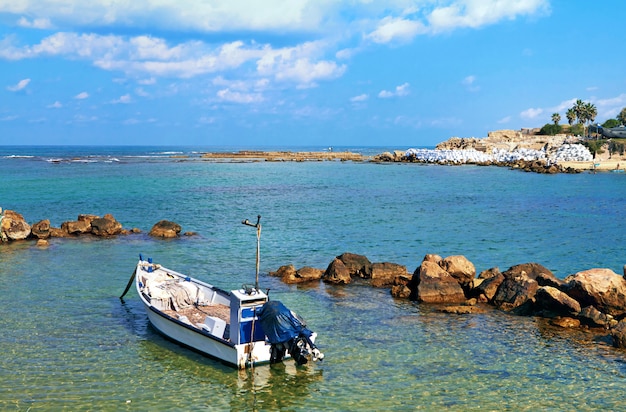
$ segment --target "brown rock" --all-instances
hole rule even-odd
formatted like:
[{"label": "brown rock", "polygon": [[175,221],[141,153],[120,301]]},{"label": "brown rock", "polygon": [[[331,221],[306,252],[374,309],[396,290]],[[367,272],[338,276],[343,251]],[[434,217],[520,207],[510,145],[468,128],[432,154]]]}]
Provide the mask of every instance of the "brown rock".
[{"label": "brown rock", "polygon": [[572,318],[568,317],[556,317],[558,318],[551,319],[550,323],[555,326],[558,326],[564,328],[575,328],[580,327],[581,322],[577,319]]},{"label": "brown rock", "polygon": [[492,301],[498,289],[503,282],[505,278],[503,274],[502,275],[496,267],[495,269],[497,272],[494,271],[489,273],[489,277],[478,278],[483,280],[471,290],[471,296],[477,296],[484,295],[487,301]]},{"label": "brown rock", "polygon": [[535,280],[541,286],[554,286],[562,283],[550,270],[537,263],[525,263],[513,266],[503,273],[505,277],[515,277],[520,275],[523,273],[530,279]]},{"label": "brown rock", "polygon": [[344,253],[336,257],[341,260],[350,273],[351,276],[355,277],[366,278],[366,279],[371,277],[371,263],[368,258],[364,256],[351,253]]},{"label": "brown rock", "polygon": [[535,296],[536,308],[558,315],[563,315],[567,316],[571,315],[576,316],[581,310],[581,306],[577,301],[558,289],[550,286],[541,286],[537,291]]},{"label": "brown rock", "polygon": [[91,221],[91,233],[97,236],[112,236],[120,234],[122,231],[122,224],[115,219],[111,214],[107,214],[101,218],[97,217]]},{"label": "brown rock", "polygon": [[536,281],[530,278],[524,273],[519,275],[506,277],[499,287],[492,301],[494,305],[503,310],[509,311],[521,306],[531,299],[533,299],[539,287]]},{"label": "brown rock", "polygon": [[371,266],[371,285],[376,288],[393,286],[397,276],[407,276],[406,266],[388,262],[381,263],[373,263]]},{"label": "brown rock", "polygon": [[465,256],[459,255],[445,257],[441,262],[440,265],[444,270],[458,281],[461,286],[467,287],[475,276],[476,274],[476,270],[473,264]]},{"label": "brown rock", "polygon": [[486,310],[484,308],[476,306],[460,305],[454,306],[446,306],[438,310],[439,312],[455,314],[467,314],[486,313]]},{"label": "brown rock", "polygon": [[607,328],[613,326],[618,323],[613,317],[613,316],[605,314],[599,311],[593,306],[588,306],[583,308],[582,308],[578,316],[582,323],[589,326],[594,327],[603,327]]},{"label": "brown rock", "polygon": [[89,222],[83,220],[81,221],[67,221],[62,223],[61,228],[63,230],[67,233],[71,235],[78,235],[91,232],[91,226]]},{"label": "brown rock", "polygon": [[49,246],[49,244],[48,240],[44,239],[38,239],[36,243],[36,246],[39,247],[45,247]]},{"label": "brown rock", "polygon": [[396,298],[406,299],[410,298],[411,294],[411,290],[408,286],[404,285],[393,285],[391,289],[391,295]]},{"label": "brown rock", "polygon": [[416,290],[415,297],[417,301],[428,303],[457,303],[464,302],[466,298],[462,289],[458,282],[437,264],[430,261],[424,261],[413,276],[414,280],[412,281],[416,286]]},{"label": "brown rock", "polygon": [[280,267],[275,271],[270,271],[269,274],[270,276],[279,277],[283,277],[290,274],[295,275],[296,270],[295,265],[291,264],[289,265],[284,265]]},{"label": "brown rock", "polygon": [[310,267],[304,267],[296,271],[286,273],[280,278],[284,283],[291,284],[301,283],[320,280],[324,274],[323,270]]},{"label": "brown rock", "polygon": [[440,263],[443,259],[440,255],[434,254],[427,254],[423,259],[423,261],[428,261],[433,262],[439,265]]},{"label": "brown rock", "polygon": [[148,235],[155,237],[168,238],[177,238],[182,229],[180,225],[174,222],[169,221],[165,220],[161,220],[153,226]]},{"label": "brown rock", "polygon": [[618,317],[626,314],[626,280],[609,269],[601,268],[596,268],[576,273],[565,278],[566,285],[563,286],[563,290],[570,296],[580,302],[581,306],[593,306],[601,312]]},{"label": "brown rock", "polygon": [[38,222],[34,224],[31,229],[31,235],[39,239],[46,239],[50,237],[50,220],[46,219]]},{"label": "brown rock", "polygon": [[66,231],[60,228],[50,227],[50,237],[51,237],[63,238],[71,236]]},{"label": "brown rock", "polygon": [[322,277],[322,280],[327,283],[336,284],[347,284],[351,283],[351,277],[350,272],[344,263],[339,258],[335,258],[329,265]]},{"label": "brown rock", "polygon": [[22,215],[12,210],[5,210],[3,217],[1,220],[0,235],[4,240],[5,237],[9,240],[22,240],[27,238],[31,232],[31,227],[24,219]]},{"label": "brown rock", "polygon": [[626,319],[619,321],[616,327],[611,330],[611,334],[613,339],[613,346],[620,348],[626,348]]}]

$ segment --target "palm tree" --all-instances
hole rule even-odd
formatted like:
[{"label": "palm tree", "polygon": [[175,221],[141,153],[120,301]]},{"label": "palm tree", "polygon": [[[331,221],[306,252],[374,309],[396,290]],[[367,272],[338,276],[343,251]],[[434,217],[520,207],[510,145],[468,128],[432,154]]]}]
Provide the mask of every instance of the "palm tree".
[{"label": "palm tree", "polygon": [[575,120],[576,120],[576,114],[574,110],[574,108],[569,108],[566,113],[566,117],[568,120],[569,125],[571,126],[573,125]]},{"label": "palm tree", "polygon": [[558,125],[561,119],[561,117],[559,113],[553,113],[551,118],[555,125]]},{"label": "palm tree", "polygon": [[[585,121],[585,128],[587,128],[586,123],[587,121],[590,124],[594,122],[597,115],[597,109],[595,105],[591,103],[585,103],[584,107]],[[596,138],[598,138],[598,136],[596,133]]]},{"label": "palm tree", "polygon": [[623,108],[617,117],[617,121],[618,119],[620,121],[622,125],[626,125],[626,107],[624,108]]}]

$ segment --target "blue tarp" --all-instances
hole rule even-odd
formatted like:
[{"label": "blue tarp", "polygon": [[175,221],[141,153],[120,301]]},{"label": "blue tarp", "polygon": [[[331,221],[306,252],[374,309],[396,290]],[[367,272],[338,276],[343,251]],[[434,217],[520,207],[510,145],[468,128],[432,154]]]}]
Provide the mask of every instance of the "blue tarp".
[{"label": "blue tarp", "polygon": [[311,336],[312,332],[306,328],[306,324],[295,316],[288,308],[279,301],[269,301],[262,306],[258,313],[262,327],[268,339],[271,344],[283,343],[295,338],[301,334],[307,337]]}]

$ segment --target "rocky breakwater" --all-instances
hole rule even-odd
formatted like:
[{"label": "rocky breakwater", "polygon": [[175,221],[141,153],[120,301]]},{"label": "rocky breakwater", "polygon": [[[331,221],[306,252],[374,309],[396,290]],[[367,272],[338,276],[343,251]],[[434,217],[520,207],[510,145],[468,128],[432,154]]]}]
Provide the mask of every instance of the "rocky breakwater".
[{"label": "rocky breakwater", "polygon": [[594,334],[600,339],[607,336],[616,347],[626,348],[626,264],[623,277],[606,268],[593,268],[570,275],[561,281],[550,270],[538,263],[524,263],[513,266],[502,273],[497,266],[477,273],[474,264],[461,254],[444,258],[435,254],[427,254],[412,274],[407,272],[406,266],[388,262],[373,263],[365,256],[352,253],[343,253],[332,260],[325,270],[309,267],[298,269],[293,265],[282,266],[270,275],[279,277],[288,284],[319,282],[343,286],[355,283],[365,283],[378,288],[389,288],[393,297],[400,299],[408,299],[423,304],[434,304],[443,312],[458,314],[480,313],[489,310],[497,310],[515,315],[547,318],[554,326],[566,328],[579,328]]},{"label": "rocky breakwater", "polygon": [[538,150],[526,148],[518,148],[510,151],[493,147],[491,154],[473,148],[463,149],[409,149],[404,152],[397,151],[393,153],[388,152],[375,156],[373,161],[384,162],[409,162],[451,165],[460,165],[467,164],[504,166],[540,173],[578,173],[579,170],[569,167],[562,167],[559,163],[564,161],[579,162],[592,161],[592,156],[586,147],[579,144],[565,144],[550,153],[544,149]]},{"label": "rocky breakwater", "polygon": [[372,161],[383,162],[411,162],[456,165],[469,164],[507,166],[512,168],[541,173],[578,173],[580,169],[561,166],[562,162],[591,162],[593,157],[587,148],[579,143],[577,139],[567,135],[547,136],[534,136],[510,130],[490,132],[488,137],[483,139],[454,137],[437,145],[435,149],[416,149],[412,148],[404,151],[385,152],[374,157]]},{"label": "rocky breakwater", "polygon": [[[46,246],[49,238],[72,238],[84,235],[88,235],[100,237],[108,237],[142,232],[139,228],[124,229],[122,224],[116,220],[112,214],[106,214],[102,217],[91,214],[79,214],[76,220],[63,222],[59,227],[52,227],[49,219],[44,219],[32,224],[28,223],[21,214],[11,210],[0,211],[0,238],[4,242],[34,239],[38,241],[37,245]],[[154,225],[150,231],[149,236],[161,238],[169,238],[178,237],[181,231],[181,226],[171,221],[163,220]],[[194,232],[186,232],[185,235],[192,235]]]}]

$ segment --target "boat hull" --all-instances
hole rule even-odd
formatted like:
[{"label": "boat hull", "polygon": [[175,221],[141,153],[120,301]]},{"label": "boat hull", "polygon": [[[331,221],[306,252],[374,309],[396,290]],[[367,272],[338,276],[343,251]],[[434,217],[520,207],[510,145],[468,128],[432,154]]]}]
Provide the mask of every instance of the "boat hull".
[{"label": "boat hull", "polygon": [[[149,296],[150,290],[158,291],[159,287],[156,277],[168,277],[168,282],[183,284],[191,284],[212,302],[218,302],[227,309],[231,309],[231,319],[233,315],[233,308],[228,299],[233,299],[238,302],[241,296],[247,297],[243,291],[233,291],[229,293],[205,283],[176,272],[151,263],[140,260],[136,268],[135,283],[138,295],[141,299],[151,325],[160,333],[169,339],[204,355],[241,369],[258,364],[269,363],[271,355],[270,349],[271,345],[260,337],[255,340],[244,339],[240,331],[241,319],[232,320],[229,324],[230,332],[216,335],[190,322],[173,310],[164,310],[162,296]],[[157,286],[147,287],[149,282],[153,282]],[[262,295],[263,303],[268,298]],[[247,306],[249,311],[255,306]],[[256,328],[252,322],[252,329]],[[169,298],[164,299],[169,302]]]}]

